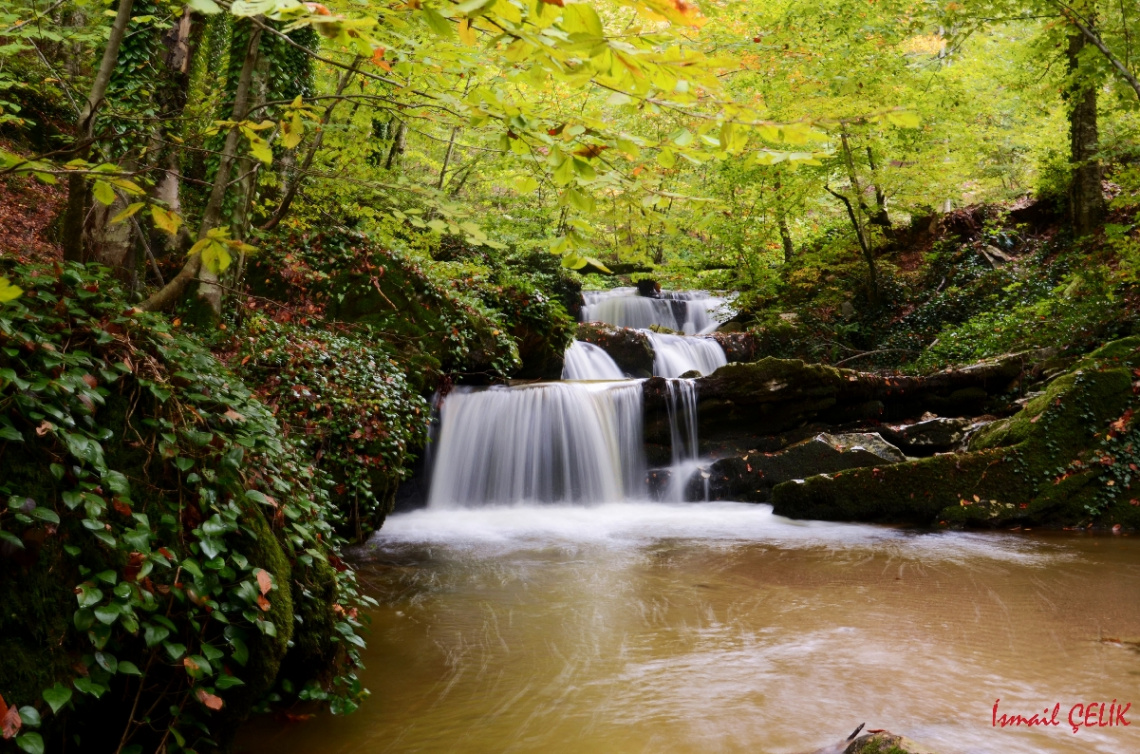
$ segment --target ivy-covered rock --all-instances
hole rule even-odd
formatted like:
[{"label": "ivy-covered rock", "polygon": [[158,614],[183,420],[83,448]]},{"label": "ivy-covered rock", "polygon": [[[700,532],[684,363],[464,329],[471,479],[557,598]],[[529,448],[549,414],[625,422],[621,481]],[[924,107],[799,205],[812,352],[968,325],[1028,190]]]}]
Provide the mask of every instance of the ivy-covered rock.
[{"label": "ivy-covered rock", "polygon": [[352,573],[337,557],[337,538],[326,518],[325,478],[284,436],[272,412],[195,340],[159,317],[131,312],[108,279],[77,266],[60,273],[19,268],[8,274],[25,294],[0,308],[0,431],[0,574],[0,692],[7,704],[30,709],[21,734],[27,746],[100,752],[208,750],[221,744],[252,710],[286,699],[329,700],[336,711],[351,711],[365,693],[355,675],[359,664],[356,610],[362,603]]},{"label": "ivy-covered rock", "polygon": [[345,328],[330,330],[296,326],[259,316],[249,319],[241,335],[242,347],[237,356],[236,370],[275,412],[284,432],[314,465],[330,474],[332,481],[331,499],[336,509],[327,514],[339,531],[359,542],[379,528],[394,506],[397,487],[407,476],[413,453],[425,445],[431,406],[410,386],[390,347],[368,338],[366,332]]},{"label": "ivy-covered rock", "polygon": [[968,453],[943,455],[886,467],[848,471],[775,486],[772,499],[777,513],[797,518],[956,525],[1105,525],[1140,526],[1140,494],[1133,490],[1140,453],[1140,434],[1133,419],[1140,389],[1136,371],[1140,364],[1140,336],[1112,342],[1086,357],[1013,416],[985,427],[971,439]]}]

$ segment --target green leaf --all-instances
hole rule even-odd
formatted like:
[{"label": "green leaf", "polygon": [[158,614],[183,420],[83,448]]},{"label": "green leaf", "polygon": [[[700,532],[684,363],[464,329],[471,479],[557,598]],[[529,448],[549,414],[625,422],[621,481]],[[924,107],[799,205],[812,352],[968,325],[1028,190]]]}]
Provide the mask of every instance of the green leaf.
[{"label": "green leaf", "polygon": [[907,128],[911,129],[920,127],[921,122],[920,117],[916,112],[910,111],[893,111],[886,114],[886,118],[891,124],[901,128]]},{"label": "green leaf", "polygon": [[24,706],[19,709],[20,717],[24,725],[30,727],[39,727],[41,723],[41,717],[39,712],[33,706]]},{"label": "green leaf", "polygon": [[100,602],[103,598],[103,594],[101,590],[93,586],[85,584],[82,584],[77,587],[78,591],[77,598],[80,608],[87,608]]},{"label": "green leaf", "polygon": [[212,0],[186,0],[186,5],[193,10],[206,15],[211,15],[220,13],[222,9]]},{"label": "green leaf", "polygon": [[44,700],[51,708],[53,713],[58,713],[61,708],[68,703],[72,696],[71,689],[58,682],[54,686],[41,692]]},{"label": "green leaf", "polygon": [[148,623],[144,627],[144,641],[148,647],[152,647],[163,641],[169,636],[171,632],[168,628],[161,626],[157,626]]},{"label": "green leaf", "polygon": [[115,199],[115,194],[111,185],[103,180],[95,180],[93,186],[93,198],[102,204],[108,206],[114,203]]},{"label": "green leaf", "polygon": [[118,662],[118,673],[128,675],[141,676],[142,674],[138,667],[133,662],[123,660]]},{"label": "green leaf", "polygon": [[99,698],[107,691],[106,687],[94,681],[87,677],[81,677],[74,680],[74,685],[77,691]]},{"label": "green leaf", "polygon": [[42,507],[35,507],[30,513],[31,516],[50,523],[59,525],[60,521],[60,518],[55,512],[50,509]]},{"label": "green leaf", "polygon": [[16,743],[20,749],[29,754],[44,754],[45,749],[42,737],[39,733],[31,732],[27,732],[20,735],[16,738]]},{"label": "green leaf", "polygon": [[455,35],[455,31],[450,22],[445,18],[436,10],[429,7],[422,8],[423,15],[429,27],[436,33],[446,38],[453,38]]},{"label": "green leaf", "polygon": [[8,531],[0,530],[0,540],[20,549],[24,549],[24,545],[21,539]]}]

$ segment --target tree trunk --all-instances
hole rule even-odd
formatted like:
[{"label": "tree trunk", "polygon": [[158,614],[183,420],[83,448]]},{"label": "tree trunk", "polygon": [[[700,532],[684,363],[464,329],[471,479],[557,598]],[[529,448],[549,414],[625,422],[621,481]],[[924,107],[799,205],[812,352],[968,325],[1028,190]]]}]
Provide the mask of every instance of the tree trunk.
[{"label": "tree trunk", "polygon": [[[75,158],[84,160],[88,156],[93,136],[95,115],[103,100],[117,62],[120,46],[130,21],[134,0],[120,0],[106,47],[86,102],[78,117]],[[65,260],[82,261],[84,254],[83,227],[87,206],[87,189],[86,176],[72,173],[68,181],[68,201],[63,222],[63,235],[62,242]]]},{"label": "tree trunk", "polygon": [[[295,170],[287,185],[286,190],[274,214],[261,226],[261,230],[268,231],[276,227],[288,211],[299,187],[301,181],[308,170],[321,146],[325,129],[329,123],[341,96],[363,60],[362,56],[357,56],[350,67],[342,75],[338,83],[334,98],[325,109],[308,150],[299,169]],[[403,125],[401,121],[397,134],[402,139]],[[390,154],[388,160],[390,166],[392,155]]]},{"label": "tree trunk", "polygon": [[784,261],[784,265],[791,264],[794,258],[794,245],[787,222],[786,215],[782,210],[778,212],[777,223],[783,247]]},{"label": "tree trunk", "polygon": [[891,228],[891,222],[886,207],[886,198],[884,193],[880,184],[880,178],[877,166],[874,159],[872,148],[868,145],[866,148],[866,152],[870,169],[873,176],[876,205],[875,211],[871,214],[870,221],[885,228]]},{"label": "tree trunk", "polygon": [[386,161],[385,166],[385,170],[392,170],[394,166],[405,151],[406,137],[406,125],[403,121],[399,121],[397,127]]},{"label": "tree trunk", "polygon": [[1103,193],[1101,168],[1097,157],[1098,145],[1097,102],[1096,81],[1080,74],[1079,56],[1086,44],[1086,36],[1079,31],[1069,37],[1068,54],[1071,81],[1068,90],[1071,152],[1070,215],[1075,235],[1079,236],[1091,233],[1103,223],[1106,211]]},{"label": "tree trunk", "polygon": [[[217,275],[201,264],[201,254],[196,254],[187,260],[179,274],[161,289],[141,304],[140,308],[146,311],[159,310],[177,301],[189,283],[198,275],[200,283],[198,294],[216,315],[220,315],[222,290],[218,283]],[[205,238],[210,230],[217,226],[221,218],[224,201],[230,181],[230,176],[236,157],[240,133],[237,128],[231,128],[227,134],[208,201],[200,224],[198,238]],[[258,49],[262,28],[258,25],[253,25],[235,93],[231,121],[244,121],[249,113],[251,83],[258,56]]]}]

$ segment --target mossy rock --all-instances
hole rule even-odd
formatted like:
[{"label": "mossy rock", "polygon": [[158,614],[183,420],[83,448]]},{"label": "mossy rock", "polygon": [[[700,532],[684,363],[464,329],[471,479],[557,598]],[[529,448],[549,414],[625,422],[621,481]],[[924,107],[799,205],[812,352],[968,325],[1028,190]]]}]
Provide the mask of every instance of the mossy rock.
[{"label": "mossy rock", "polygon": [[1109,422],[1116,420],[1135,403],[1132,371],[1140,362],[1140,338],[1133,337],[1109,344],[1086,357],[1013,416],[985,427],[971,440],[969,453],[938,456],[876,469],[862,469],[777,485],[771,495],[776,513],[796,518],[900,523],[1002,526],[1011,524],[1067,526],[1085,524],[1140,526],[1140,507],[1131,505],[1124,496],[1101,506],[1095,500],[1101,470],[1087,463],[1066,476],[1070,464],[1088,453]]},{"label": "mossy rock", "polygon": [[597,346],[606,352],[623,372],[635,378],[647,378],[653,376],[654,370],[655,353],[647,335],[639,330],[600,323],[583,323],[578,326],[577,339]]}]

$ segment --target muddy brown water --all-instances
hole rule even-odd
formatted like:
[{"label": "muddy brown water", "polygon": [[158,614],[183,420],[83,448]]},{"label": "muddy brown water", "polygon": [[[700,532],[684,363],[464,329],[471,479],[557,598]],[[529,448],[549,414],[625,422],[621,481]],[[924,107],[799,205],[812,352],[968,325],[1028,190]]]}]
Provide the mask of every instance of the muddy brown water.
[{"label": "muddy brown water", "polygon": [[[944,754],[983,752],[1140,752],[1140,652],[1128,641],[1140,638],[1140,537],[1057,533],[922,533],[879,527],[790,521],[773,516],[767,506],[711,503],[686,505],[620,504],[592,507],[532,507],[416,512],[393,517],[370,546],[359,576],[380,606],[372,611],[363,679],[373,694],[356,714],[338,719],[324,714],[303,722],[254,721],[240,735],[239,750],[248,754],[377,754],[387,752],[804,752],[839,741],[861,722],[911,737]],[[1134,703],[1124,726],[1073,729],[1065,722],[1074,704]],[[1031,715],[1060,704],[1058,728],[993,727],[992,711],[1000,698],[999,714]]]}]

